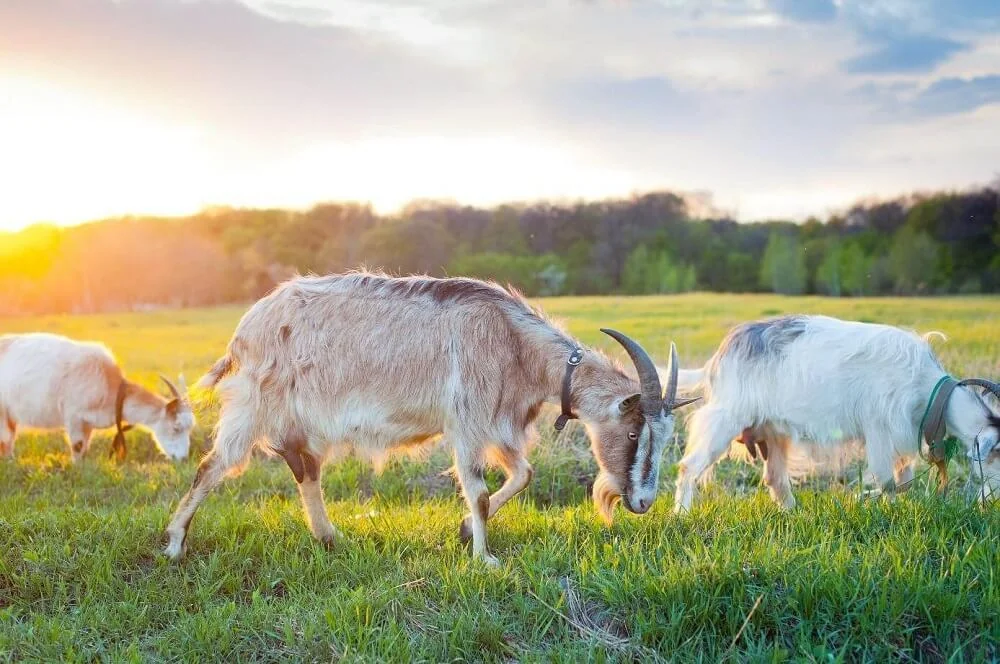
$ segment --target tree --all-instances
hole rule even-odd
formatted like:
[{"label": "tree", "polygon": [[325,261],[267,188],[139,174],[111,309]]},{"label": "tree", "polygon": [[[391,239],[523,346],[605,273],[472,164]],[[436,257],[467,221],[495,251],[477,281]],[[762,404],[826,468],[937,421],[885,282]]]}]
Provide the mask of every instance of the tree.
[{"label": "tree", "polygon": [[905,227],[895,235],[889,257],[889,269],[896,293],[907,294],[919,293],[926,291],[935,274],[938,258],[938,246],[926,232],[915,230]]},{"label": "tree", "polygon": [[666,250],[653,253],[643,244],[632,251],[626,260],[622,276],[622,286],[624,291],[631,294],[662,294],[682,292],[692,290],[696,285],[696,274],[693,265],[677,264]]},{"label": "tree", "polygon": [[762,285],[776,293],[785,294],[800,294],[805,291],[806,281],[806,275],[805,256],[797,239],[790,235],[776,231],[771,234],[763,258],[760,278]]},{"label": "tree", "polygon": [[384,221],[365,233],[361,239],[360,260],[368,266],[402,274],[422,274],[441,275],[451,259],[456,242],[437,222],[423,219],[404,219]]},{"label": "tree", "polygon": [[843,255],[839,241],[834,241],[827,250],[822,261],[817,269],[816,278],[817,287],[827,294],[837,297],[841,295],[843,284]]},{"label": "tree", "polygon": [[645,244],[641,244],[630,253],[625,262],[622,272],[621,281],[624,292],[630,294],[646,293],[649,258],[649,252]]},{"label": "tree", "polygon": [[849,242],[842,251],[840,259],[841,271],[841,285],[843,290],[852,295],[859,296],[875,290],[874,285],[870,283],[870,272],[871,262],[857,242]]},{"label": "tree", "polygon": [[449,265],[448,274],[494,280],[502,284],[510,284],[528,296],[561,294],[566,280],[566,272],[565,265],[558,257],[551,253],[538,256],[521,256],[498,252],[483,252],[458,256]]}]

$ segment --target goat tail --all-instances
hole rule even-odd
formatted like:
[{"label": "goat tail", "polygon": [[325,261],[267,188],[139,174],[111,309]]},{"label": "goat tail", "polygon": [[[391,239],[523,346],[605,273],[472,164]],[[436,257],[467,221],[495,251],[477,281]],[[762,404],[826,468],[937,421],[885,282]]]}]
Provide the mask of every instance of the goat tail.
[{"label": "goat tail", "polygon": [[[704,368],[697,369],[679,369],[678,374],[678,392],[685,396],[698,396],[704,394],[704,380],[706,372]],[[665,368],[657,366],[657,370],[662,383],[666,383],[669,378],[669,373]]]},{"label": "goat tail", "polygon": [[930,331],[920,336],[925,342],[930,343],[933,338],[937,338],[944,342],[948,342],[948,337],[942,332],[934,330],[936,331]]},{"label": "goat tail", "polygon": [[706,372],[703,367],[698,369],[680,369],[678,372],[678,392],[691,396],[698,396],[704,392],[704,380]]},{"label": "goat tail", "polygon": [[233,370],[234,360],[229,353],[215,362],[211,369],[199,380],[196,386],[201,389],[213,389],[219,382],[219,381]]}]

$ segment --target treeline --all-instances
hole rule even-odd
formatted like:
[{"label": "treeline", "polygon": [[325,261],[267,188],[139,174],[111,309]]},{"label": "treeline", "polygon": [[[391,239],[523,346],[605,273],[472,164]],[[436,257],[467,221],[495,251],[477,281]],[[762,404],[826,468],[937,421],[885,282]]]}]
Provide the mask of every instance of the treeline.
[{"label": "treeline", "polygon": [[366,205],[330,203],[304,211],[220,208],[179,219],[135,218],[111,219],[69,228],[35,226],[16,234],[0,235],[0,314],[109,311],[154,306],[197,306],[255,299],[293,273],[329,273],[362,266],[400,273],[477,276],[511,283],[529,295],[671,293],[698,290],[740,292],[817,293],[836,296],[1000,292],[1000,204],[997,186],[855,205],[847,213],[822,221],[741,223],[725,218],[693,219],[683,198],[669,193],[653,193],[626,200],[556,204],[505,205],[489,209],[430,202],[413,204],[396,216],[378,216]]}]

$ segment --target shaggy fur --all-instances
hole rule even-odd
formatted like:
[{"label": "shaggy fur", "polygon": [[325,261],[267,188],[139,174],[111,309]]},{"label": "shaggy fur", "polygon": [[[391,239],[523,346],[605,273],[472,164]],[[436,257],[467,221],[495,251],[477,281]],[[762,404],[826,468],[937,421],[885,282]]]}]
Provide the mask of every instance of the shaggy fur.
[{"label": "shaggy fur", "polygon": [[[89,448],[92,430],[115,426],[115,401],[120,386],[125,379],[111,352],[100,344],[72,340],[62,336],[43,333],[0,336],[0,456],[12,456],[17,428],[65,429],[74,462],[83,457]],[[190,443],[189,436],[195,422],[191,408],[185,399],[175,398],[165,399],[136,384],[127,381],[123,412],[125,421],[149,428],[159,449],[176,460],[187,457]]]},{"label": "shaggy fur", "polygon": [[[472,534],[474,555],[495,563],[487,548],[482,505],[489,498],[488,518],[529,483],[532,469],[524,454],[534,434],[533,423],[544,402],[558,403],[566,361],[578,343],[517,295],[495,284],[469,279],[397,278],[366,272],[292,279],[256,303],[241,320],[225,354],[201,381],[202,388],[217,388],[224,401],[214,447],[202,464],[205,471],[182,501],[169,528],[168,556],[181,556],[189,522],[200,501],[223,477],[240,473],[256,445],[268,453],[283,452],[291,440],[304,441],[301,453],[322,463],[351,449],[375,457],[411,447],[443,434],[455,453],[455,468],[470,509],[465,526]],[[656,469],[640,487],[633,484],[631,468],[648,462],[637,450],[652,450],[648,436],[670,437],[673,419],[655,431],[644,425],[637,403],[638,381],[602,353],[587,349],[572,378],[571,406],[588,428],[601,472],[594,501],[608,519],[619,495],[632,511],[646,511],[653,500],[660,458],[652,461]],[[337,534],[325,514],[318,481],[302,497],[315,537],[330,542]],[[487,494],[481,471],[489,460],[501,464],[508,480],[492,497]]]},{"label": "shaggy fur", "polygon": [[[911,480],[918,451],[918,429],[932,389],[945,372],[929,345],[928,338],[891,326],[840,320],[823,316],[795,316],[760,321],[734,328],[702,369],[680,372],[680,390],[704,395],[705,404],[691,415],[687,450],[680,464],[674,510],[688,510],[695,496],[695,482],[701,480],[745,427],[752,427],[759,439],[766,440],[770,451],[764,477],[776,502],[785,507],[794,506],[788,475],[850,446],[863,446],[871,478],[884,490]],[[994,489],[1000,484],[1000,455],[990,453],[997,445],[1000,427],[997,411],[971,387],[957,387],[946,409],[946,427],[961,441],[971,458],[982,456],[984,481]]]}]

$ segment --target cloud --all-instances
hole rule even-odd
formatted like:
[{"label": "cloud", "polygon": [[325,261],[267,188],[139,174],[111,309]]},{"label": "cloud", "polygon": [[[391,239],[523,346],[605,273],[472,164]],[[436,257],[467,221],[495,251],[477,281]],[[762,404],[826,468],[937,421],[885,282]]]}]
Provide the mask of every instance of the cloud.
[{"label": "cloud", "polygon": [[[1000,28],[1000,1],[983,0],[670,0],[510,2],[503,0],[45,0],[0,0],[0,84],[5,75],[39,80],[109,106],[130,117],[191,133],[192,152],[208,154],[199,172],[251,168],[255,201],[277,200],[279,185],[300,201],[345,190],[322,179],[340,177],[365,193],[379,188],[379,173],[431,187],[435,195],[498,192],[566,190],[566,196],[590,195],[600,181],[614,179],[615,187],[714,189],[719,200],[772,201],[800,189],[803,201],[827,200],[827,191],[843,192],[912,178],[927,181],[982,169],[988,177],[995,165],[984,147],[1000,150],[1000,133],[985,131],[977,144],[966,131],[961,142],[935,144],[942,156],[907,162],[909,145],[927,122],[948,117],[980,123],[997,102],[996,30]],[[533,168],[527,187],[516,154],[520,152],[544,168]],[[0,167],[18,175],[17,162],[0,154]],[[877,149],[891,128],[891,159]],[[236,174],[224,195],[247,188]],[[205,197],[220,189],[215,181],[203,185]],[[424,171],[409,179],[400,164]],[[102,126],[112,135],[116,121]]]},{"label": "cloud", "polygon": [[935,115],[958,114],[972,111],[987,105],[1000,104],[1000,74],[963,79],[959,78],[950,78],[940,79],[918,93],[912,103],[914,110],[923,115]]},{"label": "cloud", "polygon": [[695,96],[680,90],[666,78],[653,76],[630,78],[619,78],[612,75],[604,75],[572,80],[557,84],[539,92],[549,97],[551,111],[560,115],[568,121],[586,127],[611,124],[624,128],[634,128],[643,132],[680,129],[690,126],[697,112],[697,102]]},{"label": "cloud", "polygon": [[911,82],[901,81],[889,84],[866,83],[851,92],[852,96],[872,108],[875,114],[873,118],[882,123],[899,123],[903,121],[919,121],[927,117],[959,115],[975,111],[986,106],[1000,104],[1000,74],[970,77],[953,77],[939,78],[924,86]]},{"label": "cloud", "polygon": [[846,61],[843,66],[845,72],[853,74],[884,74],[926,72],[931,70],[955,54],[968,49],[968,44],[947,38],[928,36],[903,36],[899,37],[884,37],[884,43],[867,52]]},{"label": "cloud", "polygon": [[795,21],[823,23],[833,21],[837,15],[837,8],[832,0],[771,0],[770,7],[780,15]]},{"label": "cloud", "polygon": [[335,16],[333,12],[326,8],[298,5],[281,2],[266,2],[259,8],[266,13],[278,18],[308,24],[315,24],[330,23]]},{"label": "cloud", "polygon": [[105,0],[18,0],[0,5],[0,66],[30,76],[44,78],[173,123],[210,127],[221,141],[291,149],[320,138],[342,138],[390,132],[419,132],[445,125],[456,130],[496,118],[494,92],[473,73],[429,57],[413,47],[344,28],[270,18],[234,1],[194,2],[155,0],[112,2]]}]

